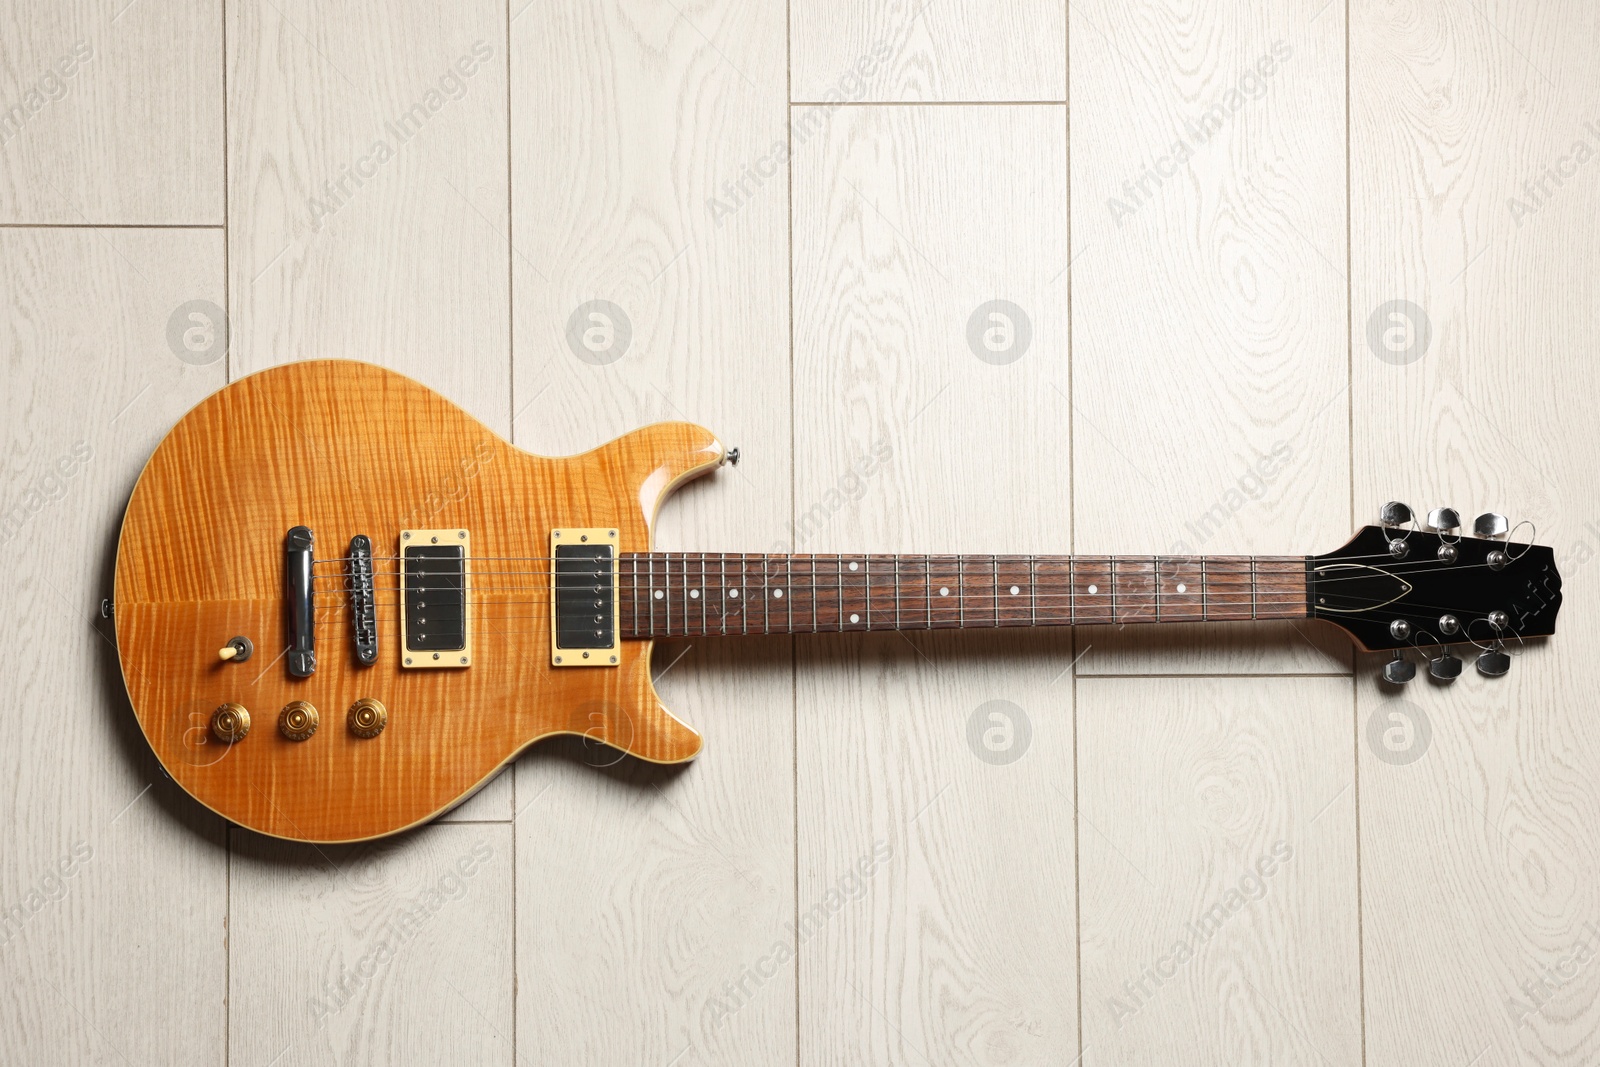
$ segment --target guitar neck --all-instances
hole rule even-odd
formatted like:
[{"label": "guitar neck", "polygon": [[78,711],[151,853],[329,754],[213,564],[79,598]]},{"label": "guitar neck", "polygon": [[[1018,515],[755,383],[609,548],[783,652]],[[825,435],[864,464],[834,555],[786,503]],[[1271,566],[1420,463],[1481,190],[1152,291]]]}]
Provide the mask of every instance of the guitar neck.
[{"label": "guitar neck", "polygon": [[1308,617],[1306,557],[1266,556],[852,555],[652,552],[620,555],[618,603],[623,638],[633,639],[722,635],[1294,619]]}]

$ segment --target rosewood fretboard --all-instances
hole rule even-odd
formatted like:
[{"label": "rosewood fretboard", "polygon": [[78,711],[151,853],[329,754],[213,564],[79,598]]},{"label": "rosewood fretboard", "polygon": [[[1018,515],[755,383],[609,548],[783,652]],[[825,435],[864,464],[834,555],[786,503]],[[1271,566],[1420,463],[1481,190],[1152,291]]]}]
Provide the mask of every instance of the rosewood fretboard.
[{"label": "rosewood fretboard", "polygon": [[656,552],[623,554],[620,558],[619,608],[623,638],[817,632],[1286,619],[1307,617],[1306,557],[1188,556],[858,555],[790,555]]}]

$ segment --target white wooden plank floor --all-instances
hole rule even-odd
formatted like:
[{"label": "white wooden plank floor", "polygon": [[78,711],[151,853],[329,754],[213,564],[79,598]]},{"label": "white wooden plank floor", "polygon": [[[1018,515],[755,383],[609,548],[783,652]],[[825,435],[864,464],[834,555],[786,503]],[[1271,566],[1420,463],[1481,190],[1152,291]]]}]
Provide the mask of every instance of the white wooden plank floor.
[{"label": "white wooden plank floor", "polygon": [[[0,11],[1,540],[13,562],[0,601],[14,645],[0,683],[0,1064],[1283,1064],[1594,1065],[1600,1056],[1600,730],[1584,665],[1600,632],[1600,438],[1594,431],[1600,203],[1599,12],[1578,0],[1380,2],[943,0],[548,4],[407,0],[363,10],[296,0],[25,0]],[[693,766],[665,772],[562,743],[536,750],[443,823],[369,848],[303,849],[224,826],[166,782],[133,725],[98,607],[126,493],[162,431],[210,390],[275,362],[317,356],[367,358],[420,378],[532,451],[572,453],[652,420],[688,417],[741,446],[744,462],[669,504],[658,535],[667,549],[1305,553],[1331,549],[1388,498],[1531,519],[1564,567],[1562,634],[1518,657],[1509,678],[1380,692],[1371,663],[1322,625],[673,643],[656,652],[663,696],[708,738]],[[212,325],[215,342],[179,357],[167,340],[173,319]]]}]

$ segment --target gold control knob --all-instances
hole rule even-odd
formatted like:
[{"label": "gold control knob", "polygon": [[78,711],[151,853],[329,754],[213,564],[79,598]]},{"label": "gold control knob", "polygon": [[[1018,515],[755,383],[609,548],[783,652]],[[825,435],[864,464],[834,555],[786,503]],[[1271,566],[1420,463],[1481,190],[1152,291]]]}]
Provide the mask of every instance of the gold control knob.
[{"label": "gold control knob", "polygon": [[243,740],[250,730],[250,716],[246,708],[236,703],[228,702],[221,705],[215,710],[211,718],[210,727],[212,733],[218,741],[229,744]]},{"label": "gold control knob", "polygon": [[371,738],[377,736],[385,728],[387,721],[387,712],[385,706],[378,700],[371,698],[363,698],[358,700],[349,708],[347,720],[350,733],[362,738]]},{"label": "gold control knob", "polygon": [[303,741],[311,737],[318,729],[319,717],[316,708],[308,702],[296,700],[286,704],[280,713],[278,724],[279,731],[285,738],[295,741]]}]

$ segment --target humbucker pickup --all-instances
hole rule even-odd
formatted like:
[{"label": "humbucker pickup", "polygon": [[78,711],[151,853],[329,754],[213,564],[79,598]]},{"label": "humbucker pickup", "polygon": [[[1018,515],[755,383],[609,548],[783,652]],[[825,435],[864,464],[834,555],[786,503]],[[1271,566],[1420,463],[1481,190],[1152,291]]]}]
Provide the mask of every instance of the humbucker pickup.
[{"label": "humbucker pickup", "polygon": [[615,529],[593,528],[565,528],[551,531],[552,666],[615,666],[619,661],[618,582],[618,535]]},{"label": "humbucker pickup", "polygon": [[400,614],[402,651],[401,664],[410,668],[466,667],[472,664],[468,570],[470,541],[467,530],[405,530],[400,533],[400,568],[403,608]]}]

